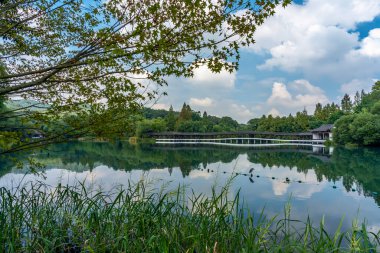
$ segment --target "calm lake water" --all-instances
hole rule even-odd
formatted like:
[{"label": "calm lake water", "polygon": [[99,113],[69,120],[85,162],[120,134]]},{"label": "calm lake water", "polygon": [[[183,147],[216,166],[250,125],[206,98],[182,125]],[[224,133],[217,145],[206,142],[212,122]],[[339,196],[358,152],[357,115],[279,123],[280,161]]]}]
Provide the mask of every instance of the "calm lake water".
[{"label": "calm lake water", "polygon": [[203,146],[179,146],[145,145],[133,146],[123,142],[112,143],[75,142],[56,145],[36,152],[30,156],[47,166],[44,171],[45,179],[32,175],[24,175],[27,169],[16,169],[8,158],[0,158],[0,187],[13,188],[21,182],[40,180],[53,186],[59,183],[73,184],[86,179],[87,183],[105,190],[109,190],[120,185],[126,185],[131,181],[135,182],[141,179],[149,181],[152,187],[158,188],[163,186],[169,189],[184,185],[195,192],[210,195],[212,186],[221,187],[233,176],[230,194],[232,199],[239,190],[246,205],[257,216],[264,210],[265,215],[269,218],[275,215],[282,215],[286,203],[291,202],[291,218],[305,220],[309,216],[316,226],[323,217],[328,231],[334,232],[343,217],[343,229],[350,228],[354,220],[367,223],[370,230],[378,233],[380,225],[380,149],[349,149],[337,148],[330,152],[322,149],[285,147],[269,148],[250,148]]}]

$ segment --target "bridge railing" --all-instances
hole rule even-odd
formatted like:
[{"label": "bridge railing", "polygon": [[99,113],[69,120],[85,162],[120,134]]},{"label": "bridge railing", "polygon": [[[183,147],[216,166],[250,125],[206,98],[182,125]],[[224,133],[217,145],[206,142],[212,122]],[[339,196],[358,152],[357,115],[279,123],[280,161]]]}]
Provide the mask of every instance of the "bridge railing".
[{"label": "bridge railing", "polygon": [[185,139],[179,138],[162,138],[156,139],[156,143],[161,144],[209,144],[230,145],[285,145],[289,144],[294,145],[322,145],[326,140],[288,140],[284,139],[262,138],[247,138],[243,137],[241,138],[223,138],[205,139],[183,138]]}]

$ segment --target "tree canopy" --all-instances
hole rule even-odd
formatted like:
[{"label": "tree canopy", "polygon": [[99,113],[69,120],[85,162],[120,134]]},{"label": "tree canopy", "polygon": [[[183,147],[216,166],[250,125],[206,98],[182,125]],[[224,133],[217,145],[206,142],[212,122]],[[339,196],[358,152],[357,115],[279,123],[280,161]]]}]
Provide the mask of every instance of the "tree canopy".
[{"label": "tree canopy", "polygon": [[[223,69],[231,71],[236,70],[239,57],[239,46],[254,43],[253,35],[258,25],[262,24],[265,18],[274,13],[274,8],[280,3],[285,6],[291,1],[269,0],[257,1],[253,3],[249,1],[223,0],[170,1],[132,0],[93,1],[69,0],[17,1],[7,0],[2,2],[0,9],[2,14],[0,35],[2,39],[0,53],[1,58],[7,72],[1,78],[0,95],[18,94],[50,102],[58,102],[72,105],[80,103],[99,104],[99,99],[105,99],[108,106],[129,106],[130,98],[141,98],[137,88],[145,85],[137,79],[143,78],[161,85],[166,83],[164,77],[169,75],[182,76],[191,76],[194,69],[202,64],[206,64],[210,69],[217,72]],[[153,95],[154,91],[148,91],[147,95]]]},{"label": "tree canopy", "polygon": [[109,1],[57,0],[5,0],[0,2],[0,96],[8,98],[20,97],[48,105],[43,113],[28,111],[16,117],[29,117],[29,122],[38,122],[37,128],[52,122],[61,122],[55,129],[67,129],[54,137],[75,133],[79,135],[85,133],[105,134],[111,128],[115,132],[120,128],[125,128],[129,123],[119,123],[121,119],[126,119],[143,105],[161,95],[160,86],[168,84],[165,79],[169,76],[180,76],[191,77],[197,67],[205,65],[215,73],[222,70],[233,71],[238,68],[239,48],[254,43],[254,33],[257,27],[263,23],[266,18],[274,14],[275,8],[280,5],[285,7],[291,0],[267,0],[251,1],[229,0],[199,0],[193,1],[171,0],[113,0]]},{"label": "tree canopy", "polygon": [[372,86],[372,91],[367,94],[362,92],[361,100],[359,101],[354,109],[355,113],[343,116],[338,120],[336,122],[334,130],[334,141],[339,144],[347,144],[370,145],[380,145],[380,81],[378,81]]}]

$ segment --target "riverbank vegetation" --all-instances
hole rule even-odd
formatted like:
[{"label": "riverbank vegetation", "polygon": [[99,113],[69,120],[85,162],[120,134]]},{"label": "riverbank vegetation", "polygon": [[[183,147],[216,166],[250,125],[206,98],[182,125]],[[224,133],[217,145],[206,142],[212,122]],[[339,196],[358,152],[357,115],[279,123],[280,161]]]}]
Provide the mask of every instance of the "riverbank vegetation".
[{"label": "riverbank vegetation", "polygon": [[[313,115],[308,115],[306,111],[296,113],[295,116],[282,117],[264,116],[252,119],[245,124],[241,124],[230,117],[219,117],[208,115],[207,112],[197,112],[191,109],[190,105],[184,104],[180,112],[174,111],[172,107],[168,111],[164,110],[156,110],[148,108],[144,108],[139,116],[137,115],[133,117],[133,122],[118,122],[114,124],[124,124],[124,131],[116,136],[119,138],[133,136],[145,137],[153,132],[173,131],[186,132],[211,132],[234,131],[244,131],[248,130],[255,131],[289,132],[305,132],[326,123],[331,123],[338,122],[335,126],[335,143],[341,144],[352,143],[356,143],[360,145],[378,145],[379,141],[379,114],[378,110],[380,98],[378,89],[378,85],[374,85],[373,90],[367,94],[363,92],[361,94],[357,93],[354,104],[348,95],[343,98],[341,106],[334,104],[328,104],[324,106],[317,104]],[[39,128],[33,128],[31,123],[20,121],[16,121],[17,118],[3,119],[2,126],[13,126],[13,131],[1,131],[1,135],[8,138],[1,138],[0,145],[4,148],[11,146],[19,141],[20,137],[27,140],[37,136],[43,136],[48,132],[52,134],[63,130],[56,131],[53,123],[43,125]],[[77,122],[76,116],[62,117],[56,125],[63,129],[69,129],[72,122]],[[17,110],[19,103],[27,103],[23,101],[8,103],[12,106],[9,109],[3,101],[0,101],[0,110]],[[106,135],[113,136],[107,133],[100,127],[98,132],[88,135],[94,137]],[[83,136],[79,132],[65,133],[64,137],[69,138],[74,138],[77,136]],[[83,122],[87,119],[83,117]]]},{"label": "riverbank vegetation", "polygon": [[298,112],[294,115],[279,117],[281,116],[264,115],[259,118],[254,118],[250,120],[245,124],[239,123],[230,117],[219,117],[208,115],[207,111],[202,112],[192,110],[189,104],[184,103],[180,112],[175,112],[171,106],[169,111],[163,110],[144,109],[142,116],[136,127],[136,135],[140,137],[145,137],[154,132],[174,131],[183,132],[211,132],[238,131],[285,132],[289,133],[300,132],[306,132],[325,124],[335,124],[334,135],[334,142],[338,144],[345,144],[352,143],[360,145],[380,145],[380,80],[374,84],[371,92],[367,93],[357,91],[353,102],[349,95],[345,94],[341,101],[340,105],[334,103],[323,105],[319,103],[315,105],[315,110],[311,115],[305,110]]},{"label": "riverbank vegetation", "polygon": [[[141,137],[148,137],[150,133],[170,131],[187,132],[257,131],[282,132],[306,132],[325,124],[335,124],[334,133],[334,143],[342,145],[348,144],[367,145],[375,146],[380,144],[380,80],[373,87],[371,92],[367,93],[363,91],[356,93],[353,103],[347,93],[343,98],[340,106],[334,103],[324,105],[317,103],[314,112],[311,116],[306,110],[292,115],[282,117],[270,115],[252,119],[245,124],[240,123],[230,117],[219,117],[210,115],[206,112],[194,111],[188,104],[184,103],[180,111],[174,111],[173,106],[168,110],[157,110],[149,108],[143,108],[139,114],[135,114],[131,117],[113,123],[117,131],[108,131],[102,127],[93,127],[92,132],[85,132],[81,129],[77,131],[67,132],[62,135],[65,139],[75,138],[80,136],[99,137],[107,136],[113,138],[136,136]],[[7,131],[0,131],[1,138],[0,145],[4,149],[31,139],[37,136],[48,137],[54,134],[58,135],[67,129],[71,129],[79,121],[78,116],[68,115],[57,120],[40,125],[38,129],[33,123],[20,120],[16,117],[5,118],[1,124],[2,128],[11,129]],[[26,103],[26,101],[8,103],[9,109],[4,101],[0,101],[0,116],[2,111],[16,110],[27,105],[18,106],[18,103]],[[83,117],[81,122],[92,122],[89,118]],[[33,109],[39,112],[45,108]]]},{"label": "riverbank vegetation", "polygon": [[262,214],[257,217],[253,216],[250,211],[244,207],[244,201],[239,198],[239,194],[232,199],[228,197],[228,186],[218,191],[214,189],[211,196],[191,194],[187,196],[183,188],[172,191],[152,191],[142,182],[124,189],[116,189],[111,192],[92,190],[82,183],[75,186],[59,186],[55,188],[39,183],[34,183],[12,190],[0,189],[1,204],[0,209],[0,252],[114,252],[118,251],[139,252],[375,252],[380,244],[379,235],[368,231],[365,226],[354,222],[351,231],[341,231],[337,226],[335,234],[328,234],[325,229],[324,220],[314,226],[311,220],[303,222],[291,219],[291,205],[284,207],[284,215],[276,217],[266,217]]},{"label": "riverbank vegetation", "polygon": [[358,103],[350,109],[350,113],[342,117],[336,121],[334,131],[334,141],[339,144],[373,145],[380,145],[380,81],[377,81],[373,87],[371,92],[364,95]]}]

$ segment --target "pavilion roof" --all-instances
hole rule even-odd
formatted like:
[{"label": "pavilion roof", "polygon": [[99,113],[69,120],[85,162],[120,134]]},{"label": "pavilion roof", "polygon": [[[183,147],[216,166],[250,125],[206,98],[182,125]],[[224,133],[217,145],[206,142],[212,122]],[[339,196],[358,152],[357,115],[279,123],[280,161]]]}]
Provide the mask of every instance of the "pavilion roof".
[{"label": "pavilion roof", "polygon": [[310,131],[313,133],[318,132],[331,132],[331,129],[332,131],[334,125],[332,124],[326,124],[322,125],[319,127]]}]

